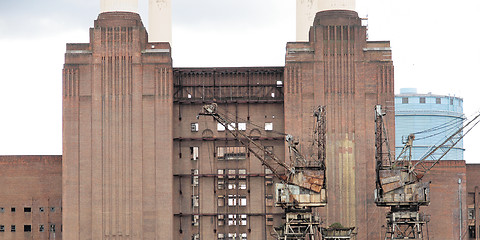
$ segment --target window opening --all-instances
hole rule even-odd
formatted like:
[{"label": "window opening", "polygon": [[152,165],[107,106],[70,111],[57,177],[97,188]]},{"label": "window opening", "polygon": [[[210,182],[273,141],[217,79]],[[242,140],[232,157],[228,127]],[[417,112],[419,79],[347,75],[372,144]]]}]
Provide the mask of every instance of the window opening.
[{"label": "window opening", "polygon": [[273,123],[269,122],[265,123],[265,131],[273,131]]},{"label": "window opening", "polygon": [[191,160],[195,161],[198,160],[199,156],[199,147],[195,146],[194,147],[190,147]]},{"label": "window opening", "polygon": [[31,232],[31,225],[24,225],[24,232]]},{"label": "window opening", "polygon": [[199,124],[197,123],[191,123],[191,132],[198,132],[199,130]]}]

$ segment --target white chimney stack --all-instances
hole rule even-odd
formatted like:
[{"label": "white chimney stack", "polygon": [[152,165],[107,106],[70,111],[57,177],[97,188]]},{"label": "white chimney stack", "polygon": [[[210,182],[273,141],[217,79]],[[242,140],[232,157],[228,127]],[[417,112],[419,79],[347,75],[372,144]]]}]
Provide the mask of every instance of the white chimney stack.
[{"label": "white chimney stack", "polygon": [[320,11],[331,10],[350,10],[355,11],[355,0],[297,0],[296,5],[296,35],[297,41],[309,41],[309,30],[313,23],[316,13]]},{"label": "white chimney stack", "polygon": [[102,13],[105,12],[113,12],[118,11],[131,12],[138,13],[138,0],[101,0],[100,3],[100,10]]},{"label": "white chimney stack", "polygon": [[149,0],[149,24],[148,28],[149,38],[149,42],[167,42],[172,43],[172,25],[171,0]]}]

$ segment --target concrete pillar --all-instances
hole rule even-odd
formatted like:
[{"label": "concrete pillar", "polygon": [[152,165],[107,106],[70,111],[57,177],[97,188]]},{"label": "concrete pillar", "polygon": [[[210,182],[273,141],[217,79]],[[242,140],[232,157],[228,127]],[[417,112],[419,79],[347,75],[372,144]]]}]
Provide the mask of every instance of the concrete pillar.
[{"label": "concrete pillar", "polygon": [[171,0],[149,0],[149,24],[148,28],[149,38],[149,42],[170,42],[171,44],[172,38],[172,25],[171,4]]},{"label": "concrete pillar", "polygon": [[138,13],[138,0],[100,0],[100,13],[107,12],[121,11],[128,12],[133,12]]}]

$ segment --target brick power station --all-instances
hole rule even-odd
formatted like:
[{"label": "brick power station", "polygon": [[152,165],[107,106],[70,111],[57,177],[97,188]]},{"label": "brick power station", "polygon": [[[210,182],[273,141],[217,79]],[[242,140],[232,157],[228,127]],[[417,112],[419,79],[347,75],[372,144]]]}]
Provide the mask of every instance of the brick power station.
[{"label": "brick power station", "polygon": [[[288,163],[290,159],[285,143],[285,133],[293,135],[300,143],[299,147],[305,155],[312,154],[313,111],[320,105],[326,106],[326,158],[327,206],[317,212],[325,227],[336,222],[348,227],[355,227],[356,239],[383,239],[385,235],[385,210],[374,204],[375,174],[375,136],[374,107],[380,104],[394,109],[394,74],[389,41],[367,41],[366,28],[354,10],[325,10],[317,13],[310,28],[308,41],[287,43],[285,66],[273,67],[209,68],[173,68],[169,42],[151,42],[139,15],[129,11],[108,11],[101,13],[90,31],[90,43],[67,45],[63,77],[63,156],[0,156],[1,185],[0,215],[0,239],[220,239],[274,239],[271,233],[274,227],[282,224],[282,209],[274,206],[275,184],[279,180],[212,118],[199,115],[204,104],[216,103],[221,111],[233,119],[236,126]],[[431,205],[423,209],[431,218],[428,226],[430,239],[458,239],[461,234],[467,237],[478,229],[478,166],[459,161],[445,160],[432,170],[426,180],[431,182]],[[386,116],[389,138],[394,139],[394,114]]]}]

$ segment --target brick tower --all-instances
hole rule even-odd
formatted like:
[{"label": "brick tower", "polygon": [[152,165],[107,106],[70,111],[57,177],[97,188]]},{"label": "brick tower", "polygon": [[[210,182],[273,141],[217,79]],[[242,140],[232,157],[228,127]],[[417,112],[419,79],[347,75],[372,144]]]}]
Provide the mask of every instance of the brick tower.
[{"label": "brick tower", "polygon": [[106,12],[100,14],[90,32],[90,43],[82,44],[67,44],[63,77],[63,225],[64,239],[173,239],[173,225],[172,120],[173,92],[170,47],[168,43],[148,43],[147,34],[138,14],[130,12]]},{"label": "brick tower", "polygon": [[[375,175],[374,107],[378,104],[388,107],[388,111],[393,110],[394,91],[393,84],[393,66],[389,42],[371,42],[366,40],[366,27],[362,25],[357,13],[349,10],[330,10],[317,13],[313,25],[310,29],[309,42],[287,43],[286,63],[284,76],[285,88],[285,131],[299,138],[306,153],[312,139],[313,125],[313,110],[320,105],[326,105],[327,119],[327,207],[322,210],[323,219],[327,226],[337,221],[347,227],[356,227],[359,239],[379,239],[384,217],[383,210],[377,208],[374,203]],[[388,116],[388,133],[394,134],[394,115],[392,111]]]}]

